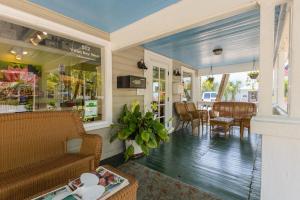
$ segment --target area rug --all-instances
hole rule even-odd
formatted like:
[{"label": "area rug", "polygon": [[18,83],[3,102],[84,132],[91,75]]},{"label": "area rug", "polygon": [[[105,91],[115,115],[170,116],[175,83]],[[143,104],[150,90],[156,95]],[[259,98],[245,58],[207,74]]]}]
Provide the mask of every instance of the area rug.
[{"label": "area rug", "polygon": [[138,181],[139,185],[137,195],[137,200],[181,200],[220,200],[220,199],[209,193],[202,191],[197,188],[165,175],[149,168],[134,161],[130,161],[118,167],[122,172],[133,175]]}]

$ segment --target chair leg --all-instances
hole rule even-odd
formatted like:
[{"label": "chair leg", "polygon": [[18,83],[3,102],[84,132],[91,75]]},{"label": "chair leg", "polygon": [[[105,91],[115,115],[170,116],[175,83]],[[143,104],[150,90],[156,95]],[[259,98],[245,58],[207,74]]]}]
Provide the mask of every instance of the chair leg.
[{"label": "chair leg", "polygon": [[180,125],[181,121],[182,120],[178,119],[176,124],[175,131],[178,130],[178,129]]},{"label": "chair leg", "polygon": [[[189,126],[190,122],[187,122],[185,129],[186,128]],[[192,123],[191,121],[191,126],[193,126]]]},{"label": "chair leg", "polygon": [[243,138],[244,129],[244,125],[242,124],[241,123],[240,130],[240,140],[244,139]]}]

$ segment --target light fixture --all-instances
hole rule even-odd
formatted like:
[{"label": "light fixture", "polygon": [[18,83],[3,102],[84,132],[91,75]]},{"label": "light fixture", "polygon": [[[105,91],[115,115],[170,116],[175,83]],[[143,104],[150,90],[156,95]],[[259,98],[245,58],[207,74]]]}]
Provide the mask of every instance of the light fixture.
[{"label": "light fixture", "polygon": [[38,32],[34,34],[34,35],[30,40],[31,43],[35,46],[37,46],[40,42],[46,38],[47,38],[48,33],[44,31],[42,32]]},{"label": "light fixture", "polygon": [[15,58],[17,59],[15,60],[22,60],[22,55],[18,54],[17,54]]},{"label": "light fixture", "polygon": [[214,56],[215,55],[221,55],[223,51],[223,49],[221,48],[217,48],[213,49]]},{"label": "light fixture", "polygon": [[32,39],[31,37],[30,42],[35,46],[39,45],[38,44],[33,37]]},{"label": "light fixture", "polygon": [[21,47],[13,47],[9,52],[14,55],[15,55],[15,59],[18,60],[22,60],[23,58],[23,56],[28,55],[28,51],[25,50]]},{"label": "light fixture", "polygon": [[140,59],[137,64],[138,68],[141,69],[146,70],[149,68],[147,68],[143,59]]}]

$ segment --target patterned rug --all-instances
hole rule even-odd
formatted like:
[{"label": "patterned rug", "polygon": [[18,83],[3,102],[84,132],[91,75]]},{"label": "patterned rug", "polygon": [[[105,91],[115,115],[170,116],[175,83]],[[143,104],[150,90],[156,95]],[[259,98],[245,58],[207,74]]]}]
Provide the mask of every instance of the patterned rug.
[{"label": "patterned rug", "polygon": [[175,200],[173,199],[180,200],[220,200],[220,199],[209,193],[199,190],[199,189],[172,178],[161,173],[153,170],[145,166],[133,161],[130,161],[118,167],[121,171],[132,175],[138,180],[139,184],[137,195],[137,200]]}]

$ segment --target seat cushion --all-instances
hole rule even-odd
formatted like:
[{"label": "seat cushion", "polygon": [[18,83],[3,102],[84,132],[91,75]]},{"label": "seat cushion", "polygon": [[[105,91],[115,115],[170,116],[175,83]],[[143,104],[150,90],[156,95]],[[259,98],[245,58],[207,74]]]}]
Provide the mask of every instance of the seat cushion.
[{"label": "seat cushion", "polygon": [[71,179],[78,177],[82,173],[93,169],[94,162],[94,156],[85,156],[77,154],[66,154],[57,158],[49,159],[46,161],[42,161],[25,167],[19,168],[0,174],[0,200],[8,199],[12,200],[23,199],[27,197],[31,196],[42,191],[55,186],[59,184],[66,183]]}]

